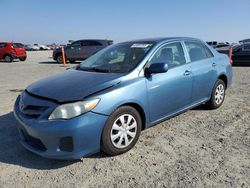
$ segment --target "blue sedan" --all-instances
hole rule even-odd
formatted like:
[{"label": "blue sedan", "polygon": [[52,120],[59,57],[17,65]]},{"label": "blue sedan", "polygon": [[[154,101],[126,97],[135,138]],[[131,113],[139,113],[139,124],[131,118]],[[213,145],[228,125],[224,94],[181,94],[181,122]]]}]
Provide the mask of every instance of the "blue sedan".
[{"label": "blue sedan", "polygon": [[173,38],[161,38],[130,41],[109,46],[84,61],[78,66],[74,68],[31,84],[16,100],[14,108],[14,113],[18,123],[18,128],[22,145],[29,150],[43,157],[62,159],[75,159],[96,153],[101,150],[110,155],[117,155],[128,151],[135,145],[139,138],[141,131],[173,116],[199,105],[206,103],[210,109],[215,109],[221,106],[224,100],[226,90],[232,83],[232,68],[227,56],[219,53],[202,41],[194,38]]}]

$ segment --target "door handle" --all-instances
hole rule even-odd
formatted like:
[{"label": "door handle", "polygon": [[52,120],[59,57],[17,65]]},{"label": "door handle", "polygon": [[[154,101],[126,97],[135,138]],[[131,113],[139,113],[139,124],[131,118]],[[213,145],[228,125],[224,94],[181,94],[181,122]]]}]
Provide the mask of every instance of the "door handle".
[{"label": "door handle", "polygon": [[187,69],[184,73],[184,76],[187,76],[191,74],[192,72],[188,70]]},{"label": "door handle", "polygon": [[213,62],[212,65],[214,68],[217,64]]}]

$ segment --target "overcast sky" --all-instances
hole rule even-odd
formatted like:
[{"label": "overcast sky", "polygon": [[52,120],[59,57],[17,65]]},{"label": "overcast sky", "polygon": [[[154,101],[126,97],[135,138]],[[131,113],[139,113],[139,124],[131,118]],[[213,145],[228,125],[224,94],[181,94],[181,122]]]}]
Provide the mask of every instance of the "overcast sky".
[{"label": "overcast sky", "polygon": [[250,38],[250,0],[104,0],[29,0],[0,0],[0,11],[1,15],[0,34],[0,41],[13,41],[25,43],[66,43],[70,39],[74,40],[88,38],[105,38],[112,39],[117,42],[141,38],[171,36],[189,36],[199,38],[205,40],[213,40],[235,42],[246,38]]}]

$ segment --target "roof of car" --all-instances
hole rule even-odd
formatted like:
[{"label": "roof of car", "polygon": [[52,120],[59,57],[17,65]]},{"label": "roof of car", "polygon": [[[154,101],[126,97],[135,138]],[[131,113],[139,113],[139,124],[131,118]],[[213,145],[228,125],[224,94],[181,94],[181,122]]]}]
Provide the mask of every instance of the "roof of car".
[{"label": "roof of car", "polygon": [[0,42],[2,44],[21,44],[23,43],[15,42]]},{"label": "roof of car", "polygon": [[180,40],[186,40],[184,39],[189,40],[197,40],[196,38],[186,37],[160,37],[158,38],[152,38],[140,39],[128,41],[129,42],[156,42],[156,43],[164,41]]},{"label": "roof of car", "polygon": [[7,44],[13,44],[15,42],[0,42],[0,43],[4,44],[2,43]]}]

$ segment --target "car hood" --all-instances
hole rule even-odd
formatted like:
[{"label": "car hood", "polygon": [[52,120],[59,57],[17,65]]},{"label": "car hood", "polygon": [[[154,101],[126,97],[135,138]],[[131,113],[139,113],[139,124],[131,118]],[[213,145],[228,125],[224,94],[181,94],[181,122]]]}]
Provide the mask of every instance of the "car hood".
[{"label": "car hood", "polygon": [[61,103],[82,100],[86,97],[92,94],[111,87],[114,85],[119,83],[123,74],[117,73],[106,73],[92,72],[82,71],[70,69],[62,73],[54,75],[36,82],[27,87],[26,90],[29,93],[41,97],[49,99],[54,100]]}]

